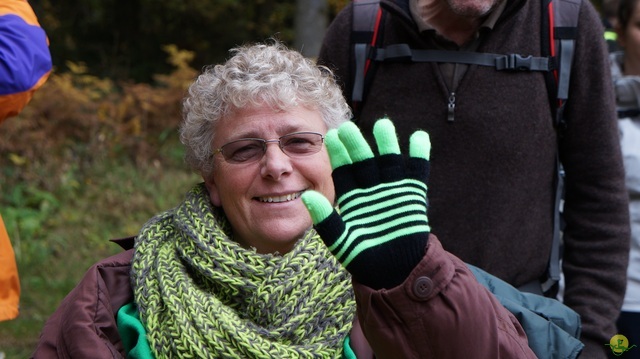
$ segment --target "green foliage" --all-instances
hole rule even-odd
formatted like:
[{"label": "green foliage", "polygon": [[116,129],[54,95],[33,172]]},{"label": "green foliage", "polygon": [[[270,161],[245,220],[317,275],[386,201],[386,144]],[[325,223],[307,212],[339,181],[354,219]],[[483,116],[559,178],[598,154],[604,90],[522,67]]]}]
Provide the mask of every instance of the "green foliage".
[{"label": "green foliage", "polygon": [[179,48],[191,50],[196,54],[193,62],[195,68],[222,61],[228,54],[228,49],[247,42],[261,41],[275,35],[286,42],[292,42],[295,11],[295,1],[269,0],[244,1],[234,0],[72,0],[62,1],[43,0],[31,3],[49,37],[54,63],[66,70],[67,60],[75,63],[84,62],[91,65],[89,72],[94,75],[116,79],[133,79],[139,82],[151,82],[154,73],[167,73],[170,68],[163,60],[162,44],[176,44]]},{"label": "green foliage", "polygon": [[20,316],[15,320],[0,323],[0,353],[4,352],[7,358],[26,358],[32,352],[45,321],[93,263],[121,250],[108,239],[135,235],[144,222],[157,213],[177,205],[186,191],[201,179],[186,168],[182,160],[183,152],[176,130],[180,120],[180,104],[186,88],[197,72],[189,66],[193,53],[179,50],[176,46],[165,46],[173,70],[168,75],[154,75],[155,85],[114,81],[90,75],[83,64],[70,62],[66,73],[55,72],[37,93],[21,115],[3,122],[0,131],[0,211],[14,247],[22,288]]}]

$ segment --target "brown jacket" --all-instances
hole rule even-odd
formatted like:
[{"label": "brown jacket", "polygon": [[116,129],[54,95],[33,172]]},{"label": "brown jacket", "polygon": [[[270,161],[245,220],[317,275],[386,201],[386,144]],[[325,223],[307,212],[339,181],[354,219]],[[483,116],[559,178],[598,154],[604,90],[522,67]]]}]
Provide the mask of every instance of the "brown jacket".
[{"label": "brown jacket", "polygon": [[[379,358],[471,358],[536,358],[527,343],[527,337],[515,317],[502,306],[493,295],[480,285],[464,263],[444,250],[436,237],[432,235],[423,259],[403,284],[390,290],[376,291],[354,282],[360,320],[351,331],[351,344],[359,358]],[[103,260],[92,266],[79,284],[64,300],[45,325],[32,358],[124,358],[125,354],[116,324],[116,313],[124,305],[134,300],[129,279],[130,263],[134,249],[129,250]],[[132,238],[119,242],[126,248],[132,247]]]}]

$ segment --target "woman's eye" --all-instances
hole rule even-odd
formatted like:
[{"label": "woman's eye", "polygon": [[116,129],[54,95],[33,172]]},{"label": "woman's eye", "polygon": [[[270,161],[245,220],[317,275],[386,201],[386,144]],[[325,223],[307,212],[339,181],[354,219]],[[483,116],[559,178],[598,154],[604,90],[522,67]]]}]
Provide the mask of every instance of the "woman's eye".
[{"label": "woman's eye", "polygon": [[262,145],[254,144],[248,144],[234,149],[230,155],[233,160],[240,161],[252,158],[257,155],[261,153],[263,149]]}]

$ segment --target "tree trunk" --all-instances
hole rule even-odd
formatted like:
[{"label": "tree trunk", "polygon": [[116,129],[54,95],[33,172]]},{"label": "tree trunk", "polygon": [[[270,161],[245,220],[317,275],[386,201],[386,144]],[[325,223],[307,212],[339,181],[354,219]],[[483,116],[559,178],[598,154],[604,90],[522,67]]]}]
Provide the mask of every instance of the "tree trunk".
[{"label": "tree trunk", "polygon": [[296,0],[295,35],[295,40],[294,47],[304,55],[308,57],[314,58],[318,56],[321,45],[326,29],[328,21],[328,7],[327,0]]}]

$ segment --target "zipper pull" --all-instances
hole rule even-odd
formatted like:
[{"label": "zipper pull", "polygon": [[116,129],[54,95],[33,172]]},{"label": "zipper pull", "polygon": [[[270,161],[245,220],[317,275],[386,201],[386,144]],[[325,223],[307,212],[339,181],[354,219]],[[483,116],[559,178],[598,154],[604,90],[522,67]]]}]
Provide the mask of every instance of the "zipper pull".
[{"label": "zipper pull", "polygon": [[449,97],[448,100],[448,120],[449,122],[453,122],[454,121],[455,101],[455,92],[451,92]]}]

